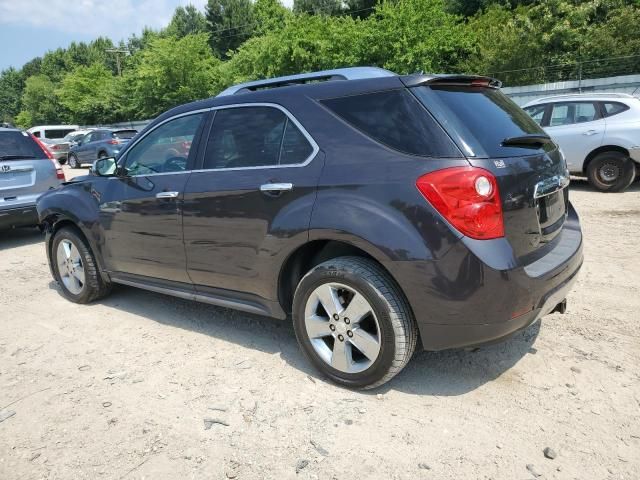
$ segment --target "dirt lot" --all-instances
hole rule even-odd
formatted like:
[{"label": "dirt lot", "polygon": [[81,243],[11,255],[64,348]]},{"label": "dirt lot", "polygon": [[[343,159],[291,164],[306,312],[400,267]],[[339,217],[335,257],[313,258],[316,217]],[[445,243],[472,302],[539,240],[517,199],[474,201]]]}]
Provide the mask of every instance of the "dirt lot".
[{"label": "dirt lot", "polygon": [[[131,288],[118,288],[108,300],[81,307],[64,300],[49,274],[40,233],[19,230],[0,235],[0,479],[135,479],[313,478],[324,479],[524,479],[537,477],[564,479],[640,479],[640,269],[639,265],[640,183],[624,194],[599,194],[580,181],[573,183],[571,196],[583,222],[586,260],[566,315],[553,314],[505,343],[477,350],[417,354],[406,370],[384,388],[362,394],[330,385],[308,366],[299,351],[290,324],[172,298]],[[555,450],[556,459],[544,458],[545,446]]]}]

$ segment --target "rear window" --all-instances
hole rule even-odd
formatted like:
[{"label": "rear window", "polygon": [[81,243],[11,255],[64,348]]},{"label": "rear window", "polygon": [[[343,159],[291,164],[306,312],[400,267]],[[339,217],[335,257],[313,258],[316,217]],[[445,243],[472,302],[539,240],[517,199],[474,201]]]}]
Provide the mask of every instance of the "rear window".
[{"label": "rear window", "polygon": [[122,139],[130,139],[134,137],[138,132],[135,130],[119,130],[121,131],[116,131],[112,132],[112,136],[113,138]]},{"label": "rear window", "polygon": [[20,131],[6,131],[4,132],[0,132],[0,160],[22,159],[29,158],[46,158],[46,156],[42,149],[36,144],[34,140],[25,133]]},{"label": "rear window", "polygon": [[442,129],[420,103],[406,89],[400,89],[331,99],[322,101],[324,105],[346,121],[370,137],[387,146],[398,151],[414,155],[437,157],[458,157],[460,154]]},{"label": "rear window", "polygon": [[443,86],[423,86],[412,89],[420,101],[424,104],[467,155],[479,157],[498,157],[519,156],[531,149],[538,149],[537,145],[525,147],[502,146],[503,139],[531,134],[545,134],[540,126],[523,110],[499,90],[491,88],[441,85]]},{"label": "rear window", "polygon": [[49,139],[62,139],[68,134],[76,130],[72,128],[68,128],[70,129],[55,129],[45,130],[45,134],[44,136]]}]

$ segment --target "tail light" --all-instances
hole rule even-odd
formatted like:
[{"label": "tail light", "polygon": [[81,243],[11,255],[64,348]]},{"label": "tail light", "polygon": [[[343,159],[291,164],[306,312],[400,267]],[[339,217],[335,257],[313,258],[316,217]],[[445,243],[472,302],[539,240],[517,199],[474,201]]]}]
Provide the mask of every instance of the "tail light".
[{"label": "tail light", "polygon": [[473,239],[492,239],[504,236],[504,225],[500,197],[497,182],[492,173],[481,168],[473,167],[455,167],[432,172],[418,178],[416,185],[419,191],[444,218],[463,234]]},{"label": "tail light", "polygon": [[35,136],[30,134],[30,136],[43,151],[48,159],[51,160],[54,165],[56,172],[56,178],[60,180],[65,180],[65,176],[61,166],[57,160],[53,156],[47,147]]},{"label": "tail light", "polygon": [[121,141],[117,139],[113,139],[109,140],[105,143],[112,145],[117,145],[121,143]]},{"label": "tail light", "polygon": [[63,149],[62,148],[62,146],[58,144],[48,146],[49,150],[55,150],[55,151]]}]

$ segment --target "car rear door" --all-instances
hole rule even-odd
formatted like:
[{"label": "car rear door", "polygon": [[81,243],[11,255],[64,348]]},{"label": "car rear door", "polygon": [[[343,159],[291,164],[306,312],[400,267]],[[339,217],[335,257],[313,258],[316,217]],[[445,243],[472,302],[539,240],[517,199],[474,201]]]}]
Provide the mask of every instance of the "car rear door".
[{"label": "car rear door", "polygon": [[310,218],[315,199],[317,182],[324,162],[318,146],[295,118],[287,111],[276,105],[255,105],[247,104],[216,109],[203,157],[201,169],[192,174],[186,186],[183,219],[188,272],[200,294],[215,294],[221,291],[237,291],[270,301],[277,301],[277,277],[285,258],[295,247],[307,241]]},{"label": "car rear door", "polygon": [[109,179],[109,185],[99,194],[100,221],[105,240],[105,262],[109,271],[180,283],[190,284],[187,274],[182,229],[182,204],[185,184],[191,171],[196,149],[184,149],[178,155],[172,147],[175,138],[187,138],[192,142],[199,134],[206,112],[195,112],[168,119],[148,132],[125,152],[119,163],[127,173]]},{"label": "car rear door", "polygon": [[602,145],[606,127],[605,120],[601,118],[600,111],[595,102],[585,101],[577,102],[559,102],[551,104],[551,112],[549,118],[549,124],[545,128],[546,132],[559,144],[566,158],[568,168],[572,172],[582,172],[584,160],[590,152]]}]

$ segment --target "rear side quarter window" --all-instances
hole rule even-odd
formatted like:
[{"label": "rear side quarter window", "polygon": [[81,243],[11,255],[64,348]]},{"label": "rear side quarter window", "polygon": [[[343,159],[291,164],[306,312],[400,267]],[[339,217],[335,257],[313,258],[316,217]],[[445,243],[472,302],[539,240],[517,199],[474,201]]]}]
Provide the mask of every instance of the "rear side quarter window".
[{"label": "rear side quarter window", "polygon": [[413,155],[432,157],[459,157],[460,153],[439,125],[411,93],[404,89],[399,89],[323,100],[320,102],[338,116],[369,137],[388,147],[401,152]]},{"label": "rear side quarter window", "polygon": [[629,106],[622,103],[616,102],[603,102],[603,117],[610,117],[616,115],[630,109]]}]

